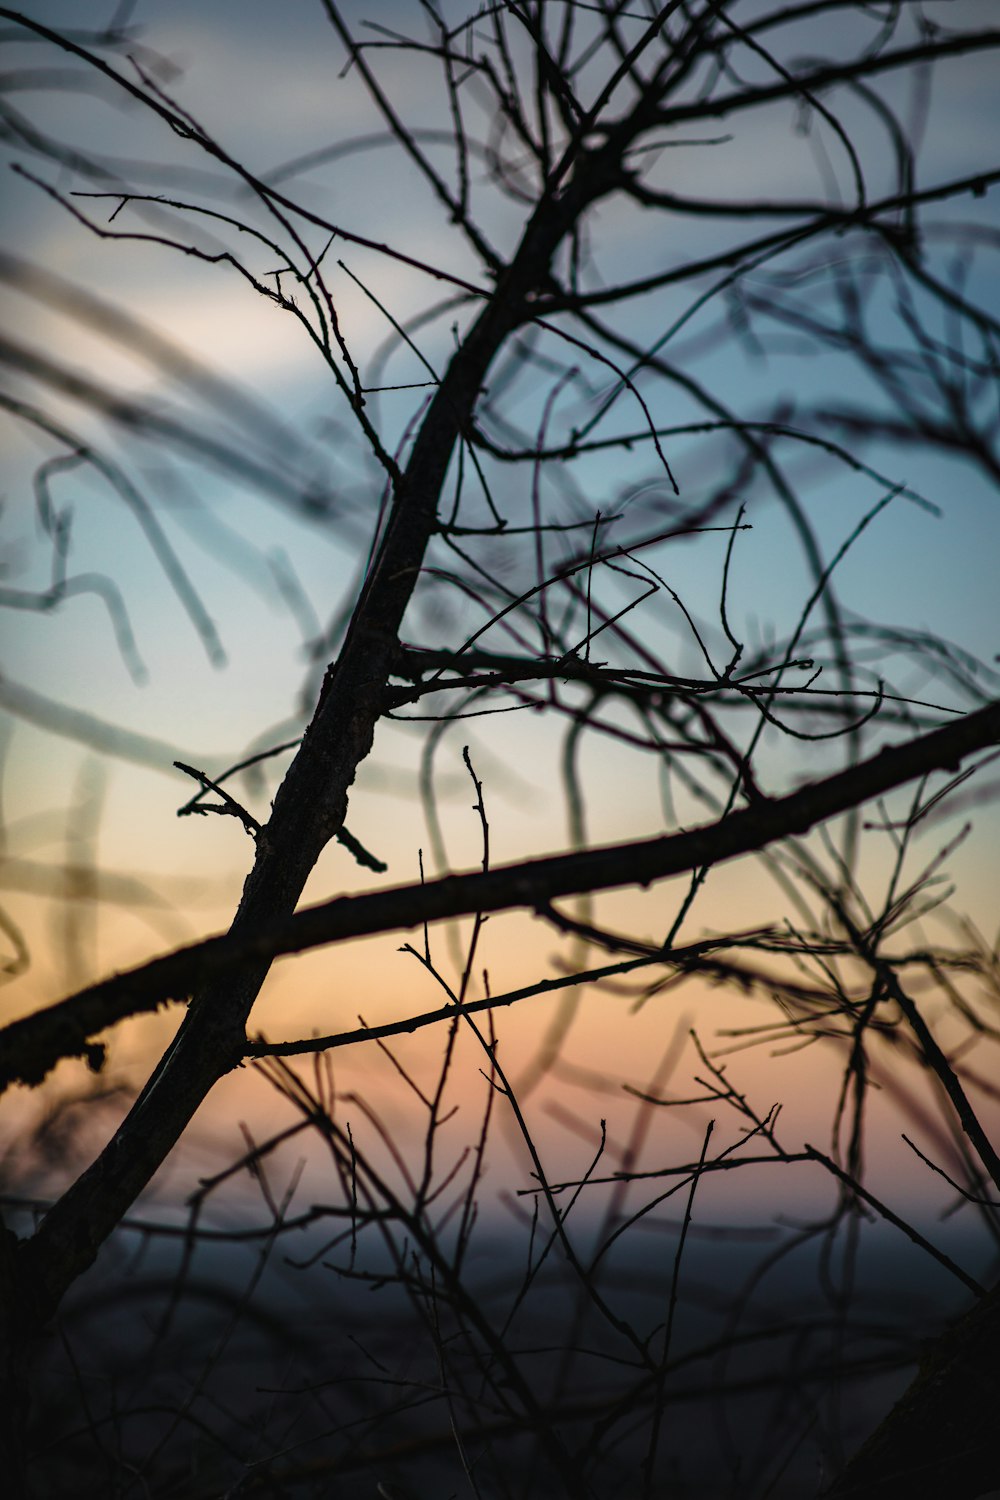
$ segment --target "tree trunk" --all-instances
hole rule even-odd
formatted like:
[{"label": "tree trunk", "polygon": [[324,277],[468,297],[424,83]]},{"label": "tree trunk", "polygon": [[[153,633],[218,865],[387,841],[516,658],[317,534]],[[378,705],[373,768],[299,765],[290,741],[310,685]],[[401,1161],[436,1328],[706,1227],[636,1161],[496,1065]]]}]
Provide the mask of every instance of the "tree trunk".
[{"label": "tree trunk", "polygon": [[1000,1284],[971,1308],[961,1321],[929,1345],[918,1373],[906,1392],[826,1493],[828,1500],[924,1500],[975,1500],[1000,1487]]}]

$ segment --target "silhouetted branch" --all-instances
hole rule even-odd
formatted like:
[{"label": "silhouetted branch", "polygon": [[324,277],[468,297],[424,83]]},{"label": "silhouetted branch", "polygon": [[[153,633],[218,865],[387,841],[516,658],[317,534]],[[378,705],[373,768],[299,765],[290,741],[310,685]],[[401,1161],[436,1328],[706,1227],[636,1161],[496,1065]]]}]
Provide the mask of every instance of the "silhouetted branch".
[{"label": "silhouetted branch", "polygon": [[[544,905],[557,897],[636,884],[644,885],[765,848],[773,840],[801,836],[816,824],[850,810],[913,779],[936,770],[955,770],[965,757],[1000,742],[1000,702],[923,736],[884,750],[872,758],[778,800],[765,798],[701,829],[638,842],[576,852],[364,895],[341,897],[297,913],[245,938],[217,936],[93,987],[6,1028],[2,1034],[10,1060],[0,1063],[0,1084],[39,1081],[61,1056],[81,1056],[89,1038],[124,1016],[154,1010],[170,1000],[184,999],[198,984],[251,963],[331,943],[465,915]],[[235,1040],[227,1065],[238,1063],[242,1050]]]}]

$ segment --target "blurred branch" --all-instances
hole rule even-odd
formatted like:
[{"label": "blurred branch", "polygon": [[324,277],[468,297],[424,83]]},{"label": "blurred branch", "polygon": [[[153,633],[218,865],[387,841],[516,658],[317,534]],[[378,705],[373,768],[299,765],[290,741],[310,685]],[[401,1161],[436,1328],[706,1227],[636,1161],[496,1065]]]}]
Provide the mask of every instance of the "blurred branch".
[{"label": "blurred branch", "polygon": [[[0,1063],[0,1085],[38,1082],[59,1058],[84,1055],[92,1037],[124,1016],[155,1010],[169,1001],[183,999],[198,985],[251,963],[332,943],[454,917],[543,905],[558,897],[657,881],[762,849],[775,840],[800,836],[814,826],[934,770],[955,770],[964,758],[1000,742],[1000,701],[950,724],[880,754],[780,799],[761,798],[753,804],[703,828],[649,840],[586,850],[364,895],[342,897],[302,911],[243,938],[221,936],[205,940],[81,992],[0,1032],[6,1059]],[[235,1037],[226,1057],[229,1068],[243,1056],[243,1044]]]}]

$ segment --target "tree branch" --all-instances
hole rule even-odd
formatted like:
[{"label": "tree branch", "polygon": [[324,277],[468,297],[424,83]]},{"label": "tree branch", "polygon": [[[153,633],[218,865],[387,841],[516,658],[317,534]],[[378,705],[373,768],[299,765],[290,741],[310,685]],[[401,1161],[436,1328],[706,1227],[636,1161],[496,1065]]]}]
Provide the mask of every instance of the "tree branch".
[{"label": "tree branch", "polygon": [[[964,758],[1000,742],[1000,700],[966,716],[779,799],[765,798],[714,823],[680,833],[496,867],[485,873],[450,875],[432,882],[337,898],[305,909],[244,936],[235,932],[206,939],[77,993],[49,1009],[17,1021],[0,1032],[0,1088],[14,1082],[37,1083],[61,1057],[85,1055],[97,1033],[118,1020],[187,997],[202,984],[281,955],[450,918],[520,908],[536,908],[560,897],[630,885],[644,885],[760,850],[776,840],[805,834],[811,827],[935,770],[955,770]],[[235,1066],[245,1052],[242,1035],[227,1048],[228,1067]]]}]

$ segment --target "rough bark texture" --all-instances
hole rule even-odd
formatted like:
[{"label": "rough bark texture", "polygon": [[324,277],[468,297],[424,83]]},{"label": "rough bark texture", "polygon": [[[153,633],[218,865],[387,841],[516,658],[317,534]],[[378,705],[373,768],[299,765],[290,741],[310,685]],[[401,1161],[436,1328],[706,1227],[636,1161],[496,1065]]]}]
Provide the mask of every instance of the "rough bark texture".
[{"label": "rough bark texture", "polygon": [[997,1286],[954,1327],[929,1346],[918,1373],[908,1390],[826,1493],[830,1500],[896,1500],[896,1496],[925,1500],[973,1500],[1000,1487],[1000,1443],[997,1436],[1000,1407],[1000,1290]]}]

